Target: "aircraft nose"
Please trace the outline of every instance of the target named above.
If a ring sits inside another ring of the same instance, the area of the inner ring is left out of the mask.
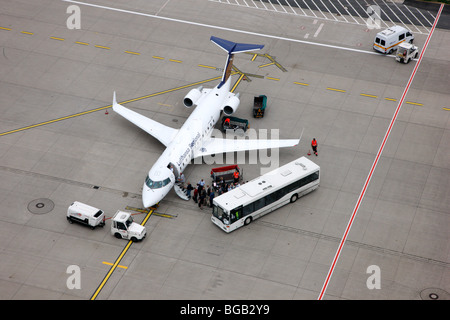
[[[152,206],[153,203],[154,202],[149,199],[143,198],[143,204],[144,208],[148,208]]]
[[[145,208],[153,207],[154,206],[162,200],[166,195],[169,192],[170,188],[166,188],[156,189],[150,190],[148,187],[144,186],[142,194],[142,199],[144,207]]]
[[[144,208],[148,208],[155,205],[155,204],[159,202],[159,201],[155,196],[153,191],[143,189],[142,198]]]

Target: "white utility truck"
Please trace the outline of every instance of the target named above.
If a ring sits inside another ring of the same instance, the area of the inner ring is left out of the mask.
[[[124,239],[131,240],[134,242],[139,241],[144,239],[146,235],[146,228],[138,223],[133,222],[133,219],[130,213],[118,210],[112,219],[111,226],[111,234],[120,239]]]
[[[396,60],[399,62],[407,64],[408,63],[413,59],[417,58],[418,56],[418,47],[409,43],[402,43],[397,47]]]
[[[412,43],[414,40],[414,36],[411,31],[403,27],[399,26],[393,26],[376,34],[373,45],[373,49],[379,52],[384,53],[390,54],[396,50],[398,45],[402,43]]]
[[[93,230],[97,226],[103,227],[105,224],[105,215],[103,211],[99,209],[77,201],[74,201],[69,207],[67,213],[67,220],[71,223],[76,222],[90,226]]]

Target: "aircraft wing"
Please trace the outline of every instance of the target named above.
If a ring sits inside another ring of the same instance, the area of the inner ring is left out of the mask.
[[[136,112],[124,107],[116,102],[116,95],[114,91],[113,104],[113,110],[137,126],[151,135],[157,139],[166,146],[172,141],[178,132],[178,129],[171,128],[144,116]]]
[[[212,138],[204,142],[201,148],[194,153],[195,158],[202,156],[224,153],[265,149],[270,149],[288,147],[292,147],[298,145],[301,139],[301,135],[299,139],[282,139],[278,140],[274,139],[273,140],[257,139],[232,139]]]

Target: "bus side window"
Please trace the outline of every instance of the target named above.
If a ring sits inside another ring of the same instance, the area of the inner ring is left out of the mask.
[[[247,206],[243,207],[242,214],[242,216],[245,216],[253,212],[253,203],[248,204]]]
[[[320,179],[319,178],[319,171],[318,171],[314,173],[313,176],[313,181],[316,180]]]
[[[280,199],[285,196],[285,195],[289,193],[288,189],[287,188],[288,186],[285,187],[277,191],[277,193],[279,197],[279,199]]]
[[[277,192],[272,192],[274,193],[269,194],[266,196],[265,197],[265,204],[266,206],[269,205],[274,202],[278,200],[277,196]]]
[[[265,198],[263,198],[256,200],[254,203],[254,211],[256,211],[264,207],[265,205]]]
[[[405,34],[401,34],[400,36],[399,34],[399,41],[404,39],[405,38]]]

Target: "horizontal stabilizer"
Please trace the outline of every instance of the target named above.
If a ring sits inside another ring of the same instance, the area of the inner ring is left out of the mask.
[[[241,43],[237,43],[223,39],[217,37],[211,36],[210,40],[228,53],[226,62],[223,73],[221,82],[219,83],[218,88],[220,88],[227,82],[231,75],[233,60],[234,54],[237,53],[252,51],[262,49],[265,45],[260,45]]]
[[[245,52],[262,49],[265,46],[263,45],[248,44],[242,43],[237,43],[223,39],[217,37],[211,36],[211,41],[220,47],[228,53],[231,54]]]

